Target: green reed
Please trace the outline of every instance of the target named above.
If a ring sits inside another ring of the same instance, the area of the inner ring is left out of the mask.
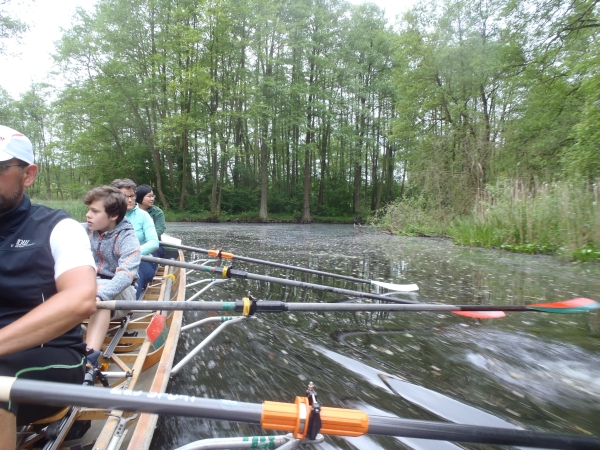
[[[378,213],[377,217],[373,217],[369,220],[373,226],[380,229],[384,229],[395,234],[411,236],[436,237],[443,236],[447,236],[447,231],[450,224],[455,215],[450,209],[438,206],[430,207],[421,199],[409,199],[398,200],[390,204]]]
[[[534,253],[559,254],[575,260],[600,260],[600,188],[597,184],[591,185],[581,182],[561,182],[527,185],[520,181],[508,181],[486,189],[476,203],[471,217],[455,219],[447,232],[457,244],[499,248],[517,252]]]
[[[67,212],[71,217],[77,221],[81,222],[85,222],[85,216],[87,212],[87,208],[82,200],[62,200],[50,199],[52,200],[37,198],[32,198],[32,203],[40,204],[56,209],[61,209]]]

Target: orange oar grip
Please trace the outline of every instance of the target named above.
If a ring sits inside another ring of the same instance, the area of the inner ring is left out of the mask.
[[[218,257],[218,255],[220,251],[218,250],[209,249],[208,251],[208,255],[212,257]]]
[[[262,428],[275,430],[292,432],[297,439],[304,439],[306,435],[311,408],[306,397],[296,397],[296,404],[264,401],[261,422]],[[322,407],[320,415],[322,424],[320,433],[325,434],[355,437],[363,435],[368,431],[369,419],[366,413],[356,410]]]
[[[233,259],[234,257],[235,256],[231,253],[225,252],[221,252],[221,258],[228,259]]]
[[[322,434],[355,437],[360,436],[367,433],[369,425],[369,418],[367,414],[361,411],[357,410],[344,409],[338,408],[322,407],[320,415],[322,423],[320,433]]]

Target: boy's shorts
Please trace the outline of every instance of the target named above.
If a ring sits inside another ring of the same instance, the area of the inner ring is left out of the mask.
[[[65,347],[61,348],[53,347],[38,347],[0,357],[0,376],[9,376],[24,379],[77,384],[81,385],[84,379],[85,369],[85,356],[73,348]],[[12,412],[17,418],[17,426],[25,425],[55,414],[63,408],[12,402],[0,402],[0,408]]]
[[[132,285],[129,286],[114,298],[114,300],[125,300],[136,301],[136,288]],[[111,311],[111,319],[119,319],[127,315],[127,313],[130,311],[118,310],[116,311]],[[104,285],[112,281],[108,279],[97,278],[97,286]]]

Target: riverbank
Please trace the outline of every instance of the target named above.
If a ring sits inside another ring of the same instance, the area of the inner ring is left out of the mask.
[[[518,181],[508,181],[487,188],[476,203],[470,215],[458,215],[446,207],[427,208],[411,199],[394,203],[387,207],[379,217],[373,221],[374,226],[400,235],[449,237],[458,245],[500,249],[519,253],[556,255],[567,260],[578,261],[600,261],[600,187],[595,184],[557,182],[528,186]]]
[[[375,228],[386,230],[394,234],[424,237],[449,237],[457,245],[499,249],[518,253],[555,255],[566,260],[583,262],[592,261],[600,262],[600,188],[597,183],[591,186],[581,183],[544,183],[533,186],[526,186],[520,182],[508,181],[487,189],[476,203],[471,215],[457,214],[448,207],[426,208],[416,200],[408,199],[392,203],[369,221]],[[262,223],[257,211],[233,215],[222,213],[217,220],[208,212],[194,212],[175,210],[165,210],[166,222],[245,223]],[[85,221],[86,207],[80,200],[52,200],[34,199],[34,201],[67,211],[76,220]],[[300,224],[300,216],[289,214],[270,214],[267,223],[276,224]],[[312,223],[335,224],[354,224],[353,217],[331,217],[314,215]]]

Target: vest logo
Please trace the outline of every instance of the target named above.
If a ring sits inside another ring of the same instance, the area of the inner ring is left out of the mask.
[[[26,240],[18,239],[16,243],[16,244],[11,245],[11,247],[20,248],[28,247],[29,246],[35,245],[35,243],[31,242],[29,241],[31,240]]]

